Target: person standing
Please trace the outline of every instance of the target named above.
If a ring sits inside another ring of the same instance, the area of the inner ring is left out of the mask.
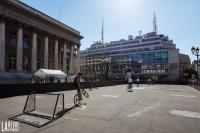
[[[138,78],[136,79],[137,83],[137,87],[139,87],[139,85],[140,79]]]
[[[66,75],[65,82],[66,84],[68,80],[68,77]]]

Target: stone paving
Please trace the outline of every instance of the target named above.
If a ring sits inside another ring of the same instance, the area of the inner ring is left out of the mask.
[[[118,86],[101,87],[97,89],[87,90],[90,95],[88,99],[83,100],[88,104],[83,108],[75,108],[69,111],[66,111],[62,117],[43,127],[39,128],[29,125],[23,123],[19,123],[19,131],[17,132],[24,133],[86,133],[200,133],[200,92],[188,86],[180,85],[141,85],[138,87],[134,86],[134,92],[126,92],[126,85],[116,85]],[[22,113],[26,98],[26,96],[18,96],[15,97],[0,99],[0,119],[1,123],[7,121],[9,117]],[[73,97],[77,91],[66,91],[64,92],[60,92],[65,94],[65,109],[73,107]],[[51,105],[55,105],[50,97],[44,104],[43,107],[46,108]],[[47,99],[45,96],[39,95],[35,99],[41,101]],[[35,103],[39,105],[39,102]],[[62,106],[59,103],[58,106]],[[2,123],[1,125],[1,131],[2,129]]]

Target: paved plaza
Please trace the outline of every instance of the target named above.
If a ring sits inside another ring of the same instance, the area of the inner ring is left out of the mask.
[[[200,92],[188,86],[178,85],[142,85],[138,87],[134,86],[134,92],[127,92],[125,88],[128,85],[116,85],[118,86],[101,87],[97,89],[87,90],[90,95],[88,99],[83,100],[88,104],[83,108],[75,108],[69,111],[66,111],[62,117],[43,127],[39,128],[29,125],[23,123],[19,123],[19,132],[22,133],[200,133]],[[26,96],[18,96],[10,98],[0,99],[0,121],[8,121],[8,117],[22,113],[24,105],[26,100]],[[65,101],[65,109],[69,108],[73,106],[73,98],[76,92],[77,91],[65,91]],[[36,100],[41,100],[47,98],[41,95],[36,97]],[[53,105],[54,103],[49,100],[43,106]]]

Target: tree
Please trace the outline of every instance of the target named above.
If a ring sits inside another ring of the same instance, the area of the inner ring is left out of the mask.
[[[183,73],[183,77],[187,80],[192,78],[192,75],[195,75],[196,78],[197,74],[197,71],[192,68],[186,68]]]

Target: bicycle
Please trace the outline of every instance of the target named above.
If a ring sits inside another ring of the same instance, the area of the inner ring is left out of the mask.
[[[132,92],[133,90],[133,85],[131,84],[132,85],[128,84],[126,88],[126,89],[128,92]]]
[[[78,95],[77,93],[74,97],[74,105],[76,106],[80,105],[80,100],[78,96]],[[82,93],[85,98],[89,98],[89,95],[87,91],[83,89],[82,88]]]

